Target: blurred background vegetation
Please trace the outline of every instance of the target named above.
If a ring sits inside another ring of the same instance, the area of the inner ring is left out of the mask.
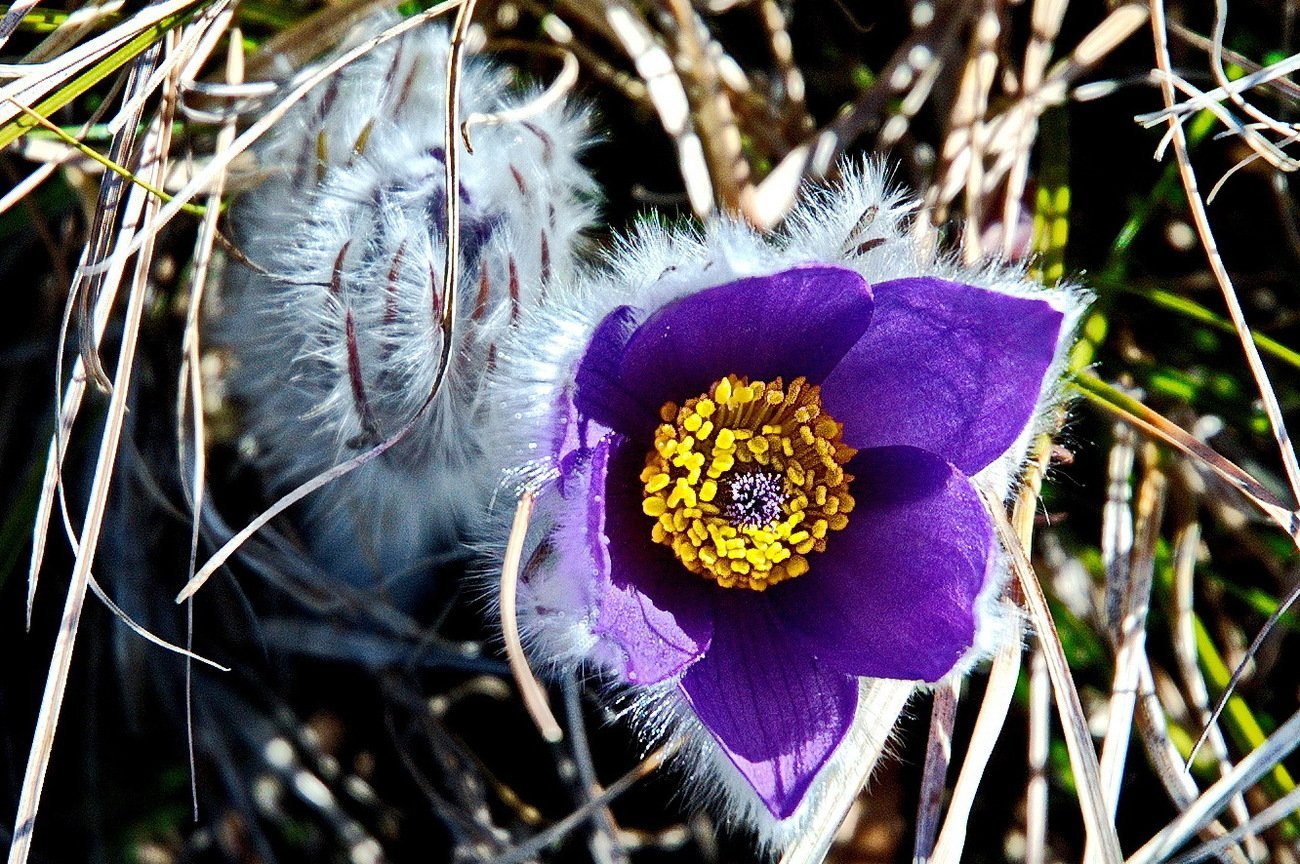
[[[568,736],[548,745],[531,724],[459,564],[430,566],[428,600],[414,611],[327,582],[300,554],[291,517],[254,536],[187,609],[172,600],[198,563],[272,502],[241,447],[239,415],[222,399],[220,354],[203,350],[201,304],[218,293],[225,203],[258,179],[253,154],[231,151],[231,139],[284,95],[268,83],[330,55],[356,22],[384,7],[372,0],[51,1],[0,6],[0,285],[13,305],[0,320],[0,776],[0,840],[32,813],[19,805],[32,743],[54,728],[39,712],[51,669],[69,674],[29,860],[73,862],[748,861],[748,841],[693,809],[672,773],[658,773],[577,682],[552,688]],[[1073,362],[1078,400],[1050,450],[1042,503],[1020,511],[1093,742],[1128,756],[1101,773],[1122,791],[1113,823],[1124,853],[1167,861],[1233,831],[1221,860],[1297,862],[1296,761],[1265,740],[1300,708],[1300,619],[1282,614],[1251,657],[1247,649],[1299,583],[1295,538],[1296,485],[1274,428],[1300,408],[1300,227],[1288,153],[1300,91],[1290,77],[1300,5],[1290,0],[1237,0],[1140,4],[1012,0],[484,0],[475,7],[473,38],[518,68],[521,80],[556,82],[577,61],[570,97],[591,106],[602,136],[586,157],[604,192],[602,244],[648,210],[686,221],[723,208],[765,226],[779,223],[801,181],[833,176],[838,158],[877,154],[923,199],[937,245],[1026,260],[1042,280],[1076,279],[1097,294]],[[943,823],[936,861],[1083,861],[1086,835],[1078,787],[1037,639],[1029,640],[1004,721],[982,673],[959,694],[919,695],[900,724],[895,749],[843,826],[831,858],[843,863],[928,858]],[[1150,855],[1140,850],[1233,765],[1262,759],[1262,780],[1243,784],[1189,841]],[[221,673],[148,643],[94,594],[85,602],[70,664],[50,649],[70,644],[65,595],[88,575],[121,612],[161,639],[184,645],[192,613],[194,651],[233,668]],[[202,517],[193,516],[195,413],[177,409],[180,368],[187,355],[198,373],[206,483]],[[1179,109],[1186,144],[1160,148],[1167,119],[1134,120],[1269,67],[1273,73]],[[964,765],[980,782],[968,817],[943,808]],[[1237,667],[1242,679],[1189,771],[1181,769]],[[59,448],[55,396],[80,382],[86,394]],[[97,538],[93,569],[78,568],[63,525],[64,505],[75,535]],[[178,190],[193,200],[164,225],[138,223]],[[123,345],[135,364],[121,405],[108,397]],[[1228,302],[1239,303],[1262,362],[1249,363]],[[34,524],[42,557],[30,629],[26,623]],[[954,725],[951,767],[926,759],[948,721]],[[185,186],[220,153],[234,158],[213,172],[223,185]],[[121,268],[77,269],[136,243]],[[1188,177],[1208,196],[1208,223],[1199,226]],[[47,462],[52,451],[63,466],[57,494]],[[974,730],[983,704],[992,727]]]

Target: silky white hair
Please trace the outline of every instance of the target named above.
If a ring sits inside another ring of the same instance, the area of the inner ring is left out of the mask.
[[[594,613],[586,586],[594,579],[590,563],[575,562],[545,546],[548,537],[568,520],[585,518],[548,486],[559,473],[552,452],[557,413],[597,323],[624,303],[651,312],[677,299],[742,277],[775,273],[800,264],[831,263],[854,269],[871,284],[907,277],[932,276],[971,284],[996,292],[1045,300],[1065,316],[1052,365],[1043,383],[1035,415],[1012,446],[974,478],[1007,498],[1016,490],[1032,437],[1054,424],[1054,411],[1064,397],[1059,381],[1088,295],[1068,283],[1048,289],[1029,281],[1022,267],[995,262],[972,268],[954,258],[928,254],[911,226],[916,202],[888,185],[883,169],[876,161],[845,165],[841,182],[826,188],[809,187],[779,233],[765,235],[726,217],[716,217],[700,228],[648,219],[609,253],[603,267],[589,269],[549,291],[540,304],[526,310],[519,325],[500,346],[497,366],[489,380],[490,446],[502,479],[491,520],[500,538],[507,529],[514,493],[528,488],[538,492],[538,506],[522,558],[533,563],[519,589],[518,616],[527,651],[537,667],[555,674],[586,674],[602,684],[647,749],[672,739],[682,743],[676,760],[690,798],[708,803],[723,824],[751,831],[763,847],[774,854],[806,830],[843,784],[861,781],[861,761],[880,757],[905,701],[899,694],[927,685],[861,679],[859,704],[849,730],[791,817],[776,820],[692,710],[674,680],[642,688],[619,683],[611,651],[593,631]],[[959,676],[1022,632],[1015,610],[1001,599],[1008,568],[1000,556],[976,603],[977,640],[950,675]]]
[[[251,266],[231,261],[216,332],[233,360],[231,391],[241,406],[250,446],[269,490],[280,494],[391,437],[419,411],[434,386],[444,352],[441,297],[446,237],[444,139],[449,33],[432,25],[383,44],[318,87],[279,124],[259,155],[269,179],[239,200],[232,216],[238,241]],[[357,586],[414,576],[398,595],[417,594],[424,560],[457,544],[492,487],[480,456],[482,378],[522,310],[536,305],[552,283],[570,279],[585,231],[595,218],[595,185],[577,159],[590,138],[584,113],[561,105],[521,112],[539,93],[511,87],[509,71],[482,57],[468,56],[460,80],[461,116],[510,114],[472,129],[473,153],[459,139],[461,277],[455,312],[456,333],[442,387],[415,430],[391,450],[312,495],[298,525],[314,558],[329,572]],[[396,19],[382,15],[363,27],[357,40]]]

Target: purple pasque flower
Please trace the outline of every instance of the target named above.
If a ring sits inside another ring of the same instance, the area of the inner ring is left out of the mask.
[[[782,236],[762,238],[727,222],[711,226],[703,238],[648,228],[614,257],[615,271],[577,289],[531,323],[552,333],[552,354],[538,358],[516,344],[513,367],[534,373],[505,382],[497,403],[525,428],[550,431],[514,441],[514,454],[531,445],[550,454],[530,464],[545,508],[520,611],[540,660],[593,666],[633,694],[633,721],[652,733],[665,716],[685,719],[724,776],[726,793],[759,817],[761,834],[785,835],[854,728],[882,721],[860,703],[869,678],[932,683],[967,667],[998,640],[1002,569],[990,519],[971,483],[976,476],[1006,493],[1049,399],[1079,303],[1071,293],[1035,290],[1015,272],[993,268],[970,272],[920,257],[905,232],[905,206],[870,169],[851,173],[843,188],[805,204]],[[519,399],[542,398],[525,411]]]

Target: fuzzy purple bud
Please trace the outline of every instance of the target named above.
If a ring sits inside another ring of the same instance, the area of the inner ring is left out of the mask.
[[[441,28],[426,28],[382,45],[323,84],[285,119],[260,155],[270,178],[239,201],[233,215],[239,241],[252,267],[231,263],[219,332],[234,356],[233,394],[242,407],[256,458],[272,492],[281,493],[388,438],[413,417],[432,390],[443,354],[443,275],[446,237],[444,103],[449,37]],[[570,277],[582,232],[592,219],[593,184],[576,159],[587,138],[583,118],[562,106],[519,112],[537,93],[511,91],[507,72],[484,58],[470,56],[460,81],[463,117],[511,112],[514,119],[475,126],[472,154],[459,141],[460,295],[456,301],[456,340],[439,394],[417,429],[395,448],[312,496],[303,515],[302,530],[315,557],[327,570],[356,585],[420,583],[431,555],[447,548],[492,489],[480,465],[481,382],[501,342],[551,282]]]

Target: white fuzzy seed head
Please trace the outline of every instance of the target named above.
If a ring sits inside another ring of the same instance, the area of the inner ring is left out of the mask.
[[[449,35],[431,26],[384,44],[318,87],[284,119],[259,155],[270,179],[238,201],[233,216],[237,241],[253,267],[231,262],[218,334],[235,361],[232,385],[270,491],[280,494],[394,435],[422,406],[435,383],[444,349],[441,325],[446,228],[444,124]],[[583,232],[594,217],[594,184],[576,159],[587,139],[584,117],[560,105],[472,130],[473,154],[459,140],[460,282],[450,360],[439,394],[411,435],[383,455],[316,493],[305,507],[301,528],[321,566],[358,586],[421,575],[421,562],[457,539],[491,485],[480,465],[481,381],[523,307],[536,303],[551,282],[571,275]],[[537,94],[512,89],[507,71],[485,59],[469,56],[460,79],[461,117],[526,106]]]

